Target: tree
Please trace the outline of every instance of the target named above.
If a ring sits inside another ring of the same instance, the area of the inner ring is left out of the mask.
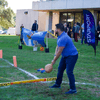
[[[6,29],[8,29],[10,27],[14,27],[15,25],[14,17],[16,16],[12,9],[9,7],[10,8],[5,8],[8,6],[8,2],[5,0],[0,0],[0,26],[1,26]]]
[[[0,6],[4,7],[4,8],[8,6],[8,2],[4,0],[0,0]]]

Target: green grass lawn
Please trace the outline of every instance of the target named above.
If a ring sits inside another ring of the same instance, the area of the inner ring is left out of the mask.
[[[100,100],[100,87],[91,86],[87,85],[76,85],[78,93],[73,95],[65,95],[64,92],[68,91],[69,87],[69,85],[64,83],[62,84],[62,88],[60,89],[49,89],[48,87],[54,84],[54,82],[50,83],[34,83],[24,84],[9,86],[6,88],[0,88],[0,100]],[[49,39],[49,45],[50,53],[47,53],[39,51],[39,47],[37,52],[33,52],[33,47],[31,47],[23,46],[23,49],[21,50],[18,49],[18,41],[19,37],[17,36],[0,36],[0,49],[4,50],[3,51],[3,58],[8,60],[9,62],[13,63],[13,56],[15,56],[17,57],[17,61],[18,67],[19,67],[35,75],[40,78],[55,77],[57,76],[57,68],[59,64],[60,58],[58,59],[56,63],[53,67],[53,71],[50,73],[43,73],[37,72],[37,69],[42,68],[47,64],[50,63],[53,58],[56,45],[56,39]],[[76,82],[85,83],[90,83],[98,85],[100,85],[100,43],[97,47],[97,55],[95,58],[93,48],[90,46],[84,45],[86,44],[81,45],[79,40],[78,44],[74,42],[74,43],[79,53],[79,58],[77,63],[75,67],[74,74],[75,74]],[[33,79],[33,78],[13,67],[4,61],[5,60],[0,59],[0,83],[7,82],[17,81],[22,80]],[[68,79],[65,71],[64,73],[63,80],[64,81],[68,82]]]

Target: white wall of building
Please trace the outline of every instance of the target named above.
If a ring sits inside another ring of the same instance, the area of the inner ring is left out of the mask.
[[[21,24],[23,24],[25,28],[30,29],[31,31],[32,25],[34,23],[34,19],[35,21],[36,19],[38,24],[38,16],[39,12],[38,11],[34,11],[31,9],[24,9],[22,10],[17,10],[16,19],[16,34],[20,34],[20,28]],[[23,13],[25,12],[28,11],[28,14],[26,15]]]
[[[58,10],[61,9],[59,10],[64,9],[62,10],[67,9],[78,9],[93,8],[100,8],[100,0],[56,0],[52,1],[48,1],[34,2],[33,3],[32,9],[35,10]]]
[[[38,20],[38,24],[39,28],[38,26],[38,31],[47,31],[46,26],[47,13],[48,12],[39,12],[39,14],[38,18],[39,16]]]

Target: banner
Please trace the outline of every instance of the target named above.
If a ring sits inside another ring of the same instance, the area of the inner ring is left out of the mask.
[[[36,32],[38,31],[34,32],[33,31],[23,28],[22,27],[22,32],[24,44],[28,46],[35,46],[33,45],[37,46],[35,45],[41,45],[42,47],[46,47],[46,45],[44,41],[45,36],[47,33],[47,31],[43,32]]]
[[[94,18],[91,12],[87,10],[83,10],[84,18],[84,26],[85,24],[84,28],[85,32],[85,36],[87,40],[87,42],[88,44],[93,46],[95,53],[96,56],[96,50],[95,37],[95,23]]]

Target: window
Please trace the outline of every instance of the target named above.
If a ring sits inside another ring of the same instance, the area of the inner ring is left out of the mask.
[[[74,13],[68,13],[67,22],[70,23],[71,23],[71,27],[73,27],[74,23]]]
[[[65,23],[67,22],[67,13],[61,13],[60,16],[60,23],[64,24]]]
[[[81,26],[81,22],[82,18],[81,19],[82,13],[75,13],[75,22],[78,22]]]
[[[70,13],[66,12],[61,12],[60,15],[60,23],[64,24],[64,23],[68,22],[66,23],[71,23],[71,27],[73,27],[74,23],[77,22],[81,25],[83,22],[84,24],[84,17],[82,13],[83,12],[74,12]]]

